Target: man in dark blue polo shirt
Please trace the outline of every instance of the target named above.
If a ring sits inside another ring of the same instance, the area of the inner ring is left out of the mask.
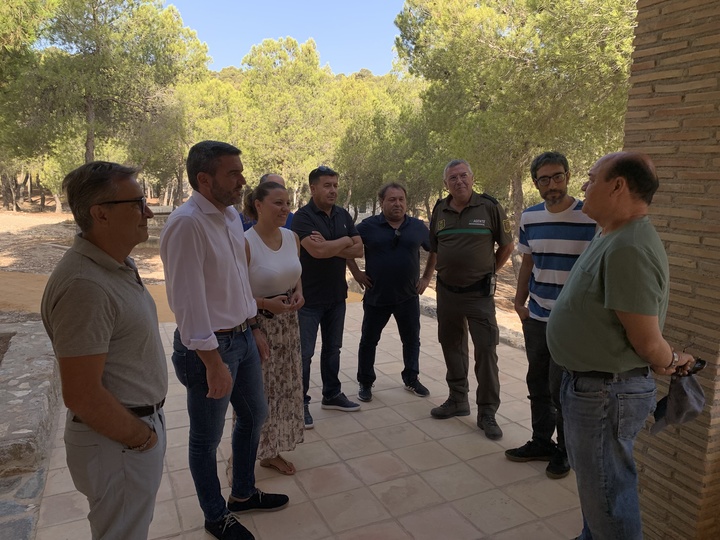
[[[436,254],[430,254],[422,277],[418,276],[420,272],[419,247],[429,251],[429,230],[421,220],[406,215],[406,189],[399,183],[389,183],[380,188],[378,196],[382,212],[378,215],[367,218],[357,227],[365,248],[366,271],[362,273],[353,259],[348,259],[347,263],[354,277],[365,289],[363,301],[364,315],[358,354],[358,399],[367,402],[372,400],[372,387],[376,377],[374,369],[376,350],[381,334],[391,315],[395,318],[403,347],[404,368],[401,374],[406,390],[422,397],[429,396],[429,390],[418,381],[419,368],[420,328],[419,296],[429,284],[435,265]]]
[[[344,209],[335,205],[338,187],[338,173],[325,166],[320,166],[309,173],[309,181],[312,199],[297,211],[292,222],[292,230],[298,234],[301,242],[302,285],[305,303],[298,313],[299,318],[303,372],[304,409],[306,430],[313,427],[313,420],[308,407],[310,400],[308,394],[311,361],[315,348],[319,326],[322,333],[322,344],[320,360],[322,383],[322,408],[349,411],[359,410],[360,405],[349,400],[342,392],[339,377],[339,364],[346,307],[347,285],[345,274],[346,260],[362,256],[362,242],[349,213]]]

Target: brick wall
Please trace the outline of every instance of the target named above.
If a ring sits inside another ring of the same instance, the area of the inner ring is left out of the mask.
[[[700,376],[707,402],[703,415],[697,420],[680,428],[667,429],[657,437],[645,432],[638,439],[636,454],[638,464],[645,536],[652,539],[720,539],[720,381],[718,375],[718,358],[720,333],[720,0],[639,0],[630,92],[625,127],[625,149],[645,152],[651,156],[657,167],[661,185],[651,208],[652,218],[663,240],[669,257],[671,276],[671,298],[664,334],[673,345],[695,342],[687,351],[709,360],[709,365]],[[659,396],[666,393],[667,381],[659,381]]]

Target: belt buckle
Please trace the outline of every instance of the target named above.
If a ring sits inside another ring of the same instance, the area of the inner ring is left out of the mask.
[[[241,333],[243,333],[247,330],[248,326],[247,318],[245,321],[235,327],[235,330]]]

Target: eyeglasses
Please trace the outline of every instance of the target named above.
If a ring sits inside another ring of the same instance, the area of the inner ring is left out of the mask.
[[[563,172],[561,173],[557,173],[551,176],[543,176],[536,179],[537,184],[544,187],[550,185],[551,179],[554,184],[559,184],[565,181],[567,176],[567,172]]]
[[[112,204],[131,203],[136,203],[140,209],[141,213],[144,213],[147,207],[147,200],[145,196],[133,199],[122,200],[106,201],[95,203],[98,205]]]
[[[465,181],[469,179],[470,178],[470,174],[466,172],[462,172],[462,173],[448,177],[447,181],[450,183],[456,183],[460,181]]]
[[[394,248],[398,245],[401,235],[401,233],[399,229],[395,229],[394,236],[392,240],[392,247]]]

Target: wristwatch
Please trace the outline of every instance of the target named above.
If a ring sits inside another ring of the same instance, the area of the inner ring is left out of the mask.
[[[665,369],[673,369],[678,365],[679,361],[679,356],[677,352],[673,350],[672,351],[672,359],[671,364]]]

